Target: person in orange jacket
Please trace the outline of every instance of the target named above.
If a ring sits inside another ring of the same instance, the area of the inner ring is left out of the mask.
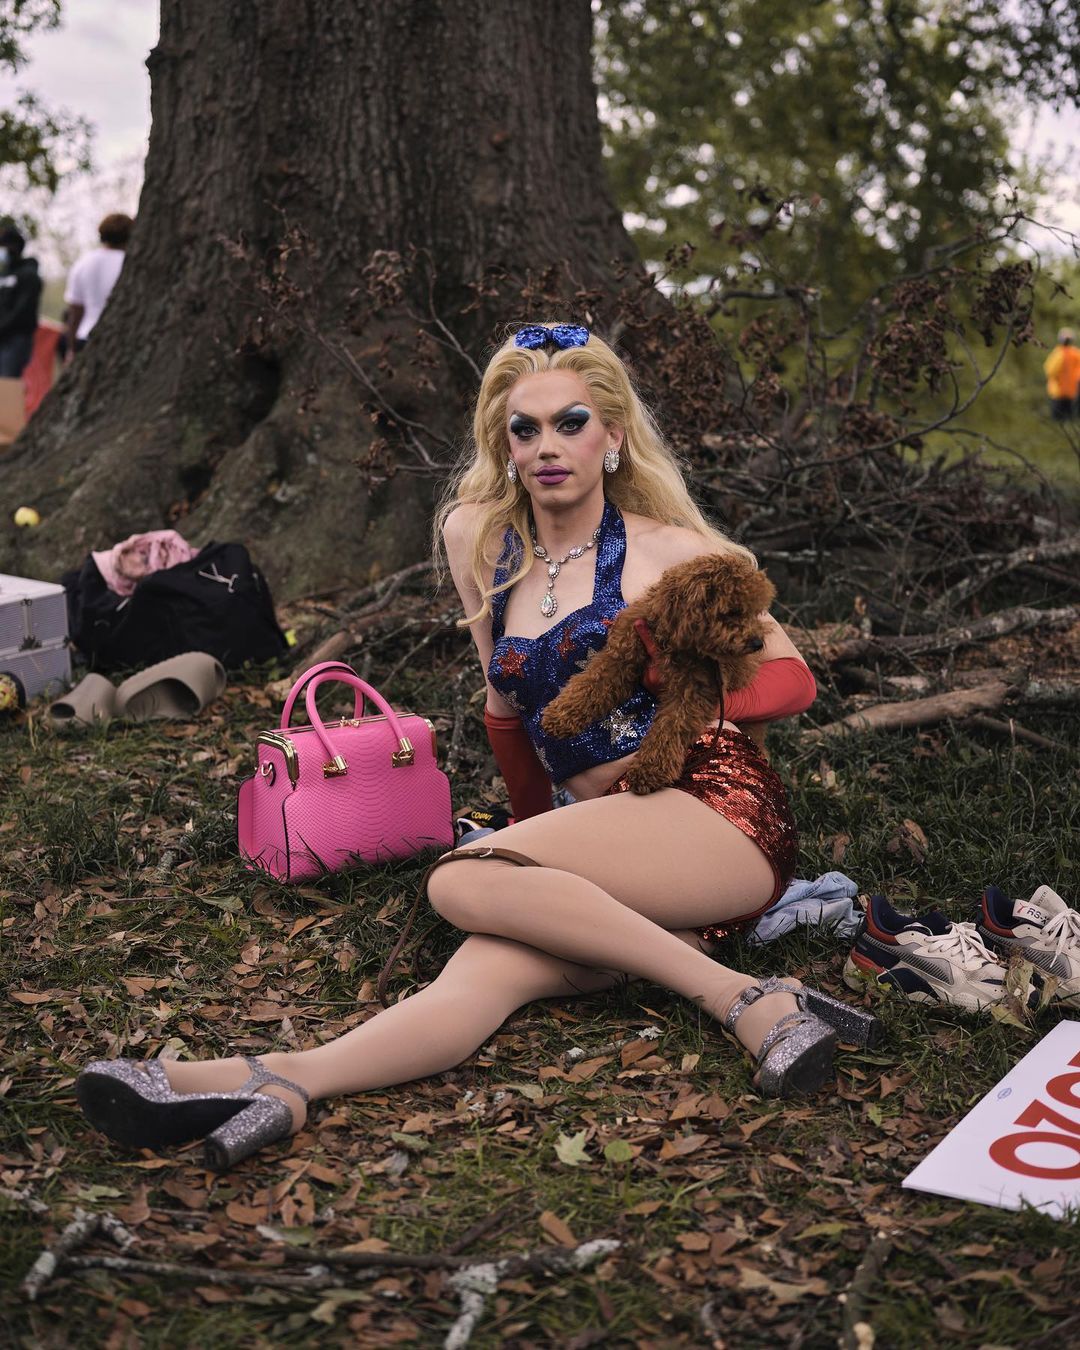
[[[1057,344],[1043,364],[1047,379],[1047,390],[1050,401],[1051,417],[1055,420],[1069,420],[1075,415],[1077,395],[1080,388],[1080,353],[1074,344],[1073,332],[1069,329],[1063,329],[1058,333]]]

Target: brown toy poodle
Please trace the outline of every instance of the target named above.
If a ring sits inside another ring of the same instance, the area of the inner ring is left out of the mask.
[[[775,596],[775,589],[765,574],[738,555],[709,554],[668,569],[639,599],[620,612],[612,625],[605,645],[544,710],[543,729],[560,738],[576,734],[630,698],[640,685],[649,657],[633,623],[644,618],[660,651],[663,683],[654,719],[626,775],[632,791],[645,794],[670,785],[679,777],[688,748],[715,717],[721,689],[734,690],[749,684],[758,668],[765,630],[762,618]]]

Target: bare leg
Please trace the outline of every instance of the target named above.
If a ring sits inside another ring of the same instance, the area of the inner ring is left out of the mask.
[[[433,873],[428,887],[432,905],[458,928],[511,938],[570,961],[640,976],[693,1000],[712,1017],[722,1019],[740,992],[755,981],[686,946],[671,930],[719,922],[759,909],[773,892],[774,878],[766,858],[750,839],[700,801],[674,788],[643,796],[628,794],[589,801],[517,824],[482,841],[516,850],[542,865],[532,869],[494,860],[452,860]],[[792,996],[779,994],[757,1001],[738,1021],[738,1037],[753,1052],[779,1016],[796,1009]]]
[[[516,942],[493,936],[470,936],[452,956],[436,980],[421,991],[379,1013],[336,1040],[305,1051],[260,1056],[267,1067],[305,1088],[313,1099],[374,1089],[429,1076],[457,1065],[482,1045],[517,1008],[537,999],[599,992],[612,986],[618,976],[575,965]],[[239,1086],[248,1076],[248,1068],[240,1058],[194,1062],[168,1061],[165,1066],[171,1084],[178,1091],[229,1091]],[[300,1099],[273,1086],[263,1090],[284,1097],[293,1109],[295,1129],[303,1123],[304,1109]]]
[[[374,1089],[436,1073],[458,1064],[488,1039],[514,1010],[535,999],[601,991],[611,986],[619,972],[642,976],[695,1000],[712,1016],[721,1016],[752,979],[715,963],[684,929],[723,921],[762,906],[774,888],[772,870],[756,846],[728,822],[688,795],[671,789],[644,797],[629,795],[583,803],[515,825],[489,839],[530,856],[542,867],[520,868],[490,860],[450,862],[434,872],[429,889],[433,904],[452,922],[473,933],[430,986],[333,1041],[310,1050],[262,1056],[267,1067],[305,1087],[313,1098]],[[168,1062],[170,1084],[178,1091],[230,1090],[248,1075],[241,1059],[195,1062]],[[753,1050],[778,1017],[796,1007],[791,996],[774,995],[754,1003],[738,1022],[739,1037]],[[290,1102],[298,1126],[305,1112],[295,1095],[267,1087]]]

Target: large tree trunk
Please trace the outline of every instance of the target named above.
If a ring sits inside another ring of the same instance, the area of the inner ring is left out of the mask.
[[[616,262],[632,261],[633,250],[605,186],[592,80],[589,0],[394,0],[162,0],[161,38],[151,57],[153,123],[138,222],[121,279],[93,338],[0,466],[0,498],[8,509],[0,544],[0,568],[49,576],[129,533],[175,523],[195,544],[228,537],[246,540],[283,597],[350,582],[425,556],[433,477],[404,471],[373,487],[356,462],[384,454],[408,467],[423,452],[439,459],[464,433],[477,374],[453,344],[478,351],[497,320],[511,319],[505,291],[467,308],[471,285],[496,268],[524,276],[563,261],[581,290],[613,291]],[[432,300],[450,341],[418,343],[416,313]],[[311,243],[277,272],[277,245],[293,226]],[[23,503],[36,506],[45,520],[36,531],[16,533],[8,512]],[[397,294],[383,284],[410,248],[425,251]],[[241,263],[225,241],[243,241],[255,265]]]

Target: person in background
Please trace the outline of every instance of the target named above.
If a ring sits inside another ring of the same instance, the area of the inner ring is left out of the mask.
[[[71,268],[64,296],[67,328],[65,361],[70,362],[85,345],[90,334],[98,322],[123,267],[125,251],[133,225],[132,219],[127,215],[115,213],[106,216],[99,225],[100,245],[83,254]]]
[[[1056,345],[1044,363],[1051,415],[1054,420],[1069,420],[1076,414],[1076,403],[1080,382],[1080,353],[1074,344],[1074,336],[1072,330],[1065,328],[1059,331]]]
[[[19,378],[30,359],[37,323],[42,284],[36,260],[24,257],[25,238],[14,225],[7,223],[0,231],[0,377]]]

